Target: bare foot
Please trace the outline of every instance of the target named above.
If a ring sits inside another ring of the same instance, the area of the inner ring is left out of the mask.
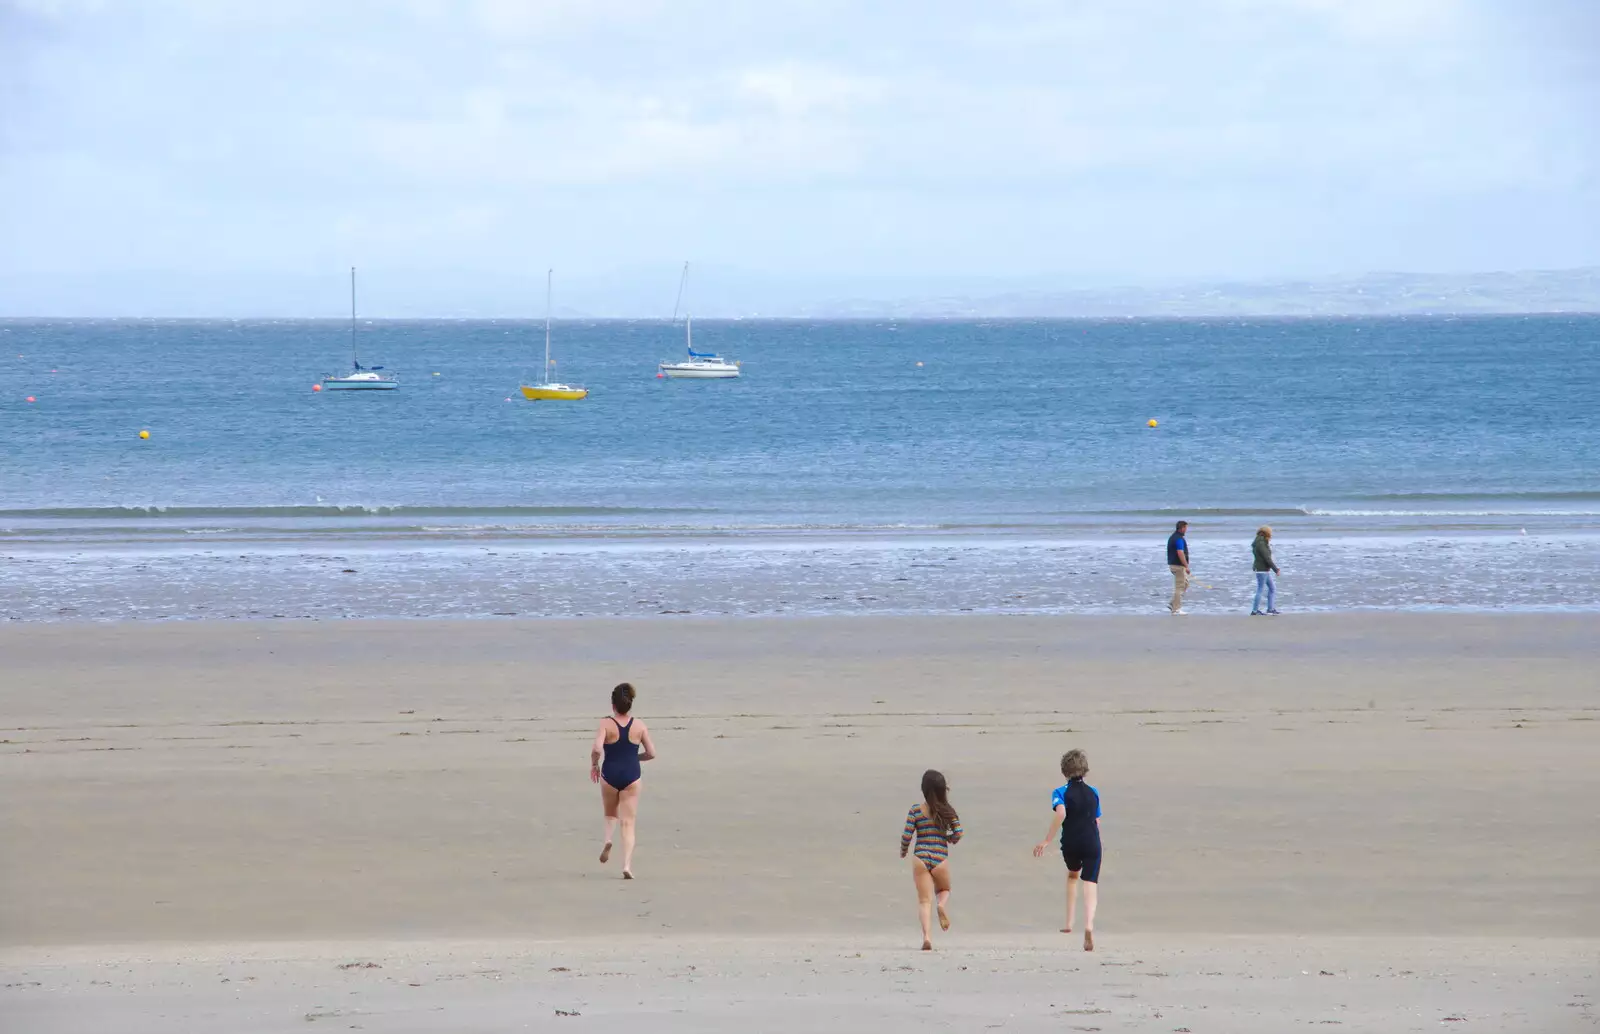
[[[1094,951],[1094,939],[1092,930],[1086,930],[1084,936],[1084,950],[1090,952]]]
[[[950,921],[946,910],[942,905],[936,909],[941,930],[948,931],[950,927]]]
[[[599,862],[603,864],[608,862],[613,844],[608,840],[603,846],[602,850],[599,856]]]
[[[921,950],[926,951],[932,951],[932,946],[931,941],[924,940]]]
[[[623,872],[622,877],[625,880],[630,880],[635,879],[630,871],[625,869]]]

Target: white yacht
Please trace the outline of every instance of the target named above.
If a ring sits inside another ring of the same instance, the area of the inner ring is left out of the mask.
[[[324,390],[393,390],[399,387],[398,381],[391,375],[384,373],[382,367],[363,367],[357,364],[352,372],[344,376],[325,375],[321,383]]]
[[[355,269],[351,267],[351,309],[350,338],[353,370],[344,376],[330,374],[323,377],[321,387],[325,390],[395,390],[400,385],[394,376],[384,372],[384,368],[380,366],[363,366],[359,361],[357,350],[356,320]]]
[[[682,361],[663,360],[658,367],[659,372],[667,378],[698,378],[702,379],[735,378],[740,376],[740,364],[736,361],[731,361],[715,353],[699,353],[692,349],[692,318],[686,316],[687,359]]]
[[[692,331],[692,318],[686,313],[685,318],[687,359],[681,361],[663,360],[658,365],[658,376],[677,379],[723,379],[740,377],[740,362],[726,359],[715,353],[701,353],[693,350]],[[688,265],[686,261],[680,281],[679,302],[681,306],[688,276]],[[675,305],[674,320],[679,306]]]

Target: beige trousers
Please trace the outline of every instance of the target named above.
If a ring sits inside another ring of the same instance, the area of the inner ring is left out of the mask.
[[[1183,597],[1189,585],[1189,575],[1184,567],[1177,565],[1168,565],[1174,579],[1174,587],[1169,609],[1174,612],[1181,610]]]

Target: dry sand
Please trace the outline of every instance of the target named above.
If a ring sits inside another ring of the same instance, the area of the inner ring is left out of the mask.
[[[947,949],[929,955],[881,937],[772,941],[764,938],[538,942],[308,943],[153,950],[56,950],[10,969],[2,1003],[14,1034],[175,1034],[255,1034],[352,1029],[385,1034],[420,1034],[538,1030],[620,1032],[1003,1031],[1072,1031],[1272,1034],[1306,1027],[1344,1032],[1511,1031],[1553,1034],[1597,1029],[1593,942],[1397,938],[1169,937],[1135,934],[1116,938],[1104,953],[1063,952],[1037,935],[957,937]]]
[[[1271,1030],[1336,1021],[1345,1029],[1592,1030],[1599,958],[1600,622],[1592,616],[1370,615],[1273,619],[1014,617],[61,625],[0,628],[0,963],[0,1030],[280,1030],[320,1023],[371,1030],[504,1030],[564,1023],[615,1030],[653,1015],[650,1029],[936,1029]],[[1060,752],[1086,748],[1106,806],[1101,951],[1088,958],[1058,938],[1061,862],[1028,852],[1044,831]],[[635,882],[598,865],[598,795],[587,779],[587,747],[611,683],[632,679],[663,757],[647,766]],[[945,770],[969,836],[955,851],[955,926],[933,959],[917,953],[911,884],[897,854],[899,828],[926,766]]]

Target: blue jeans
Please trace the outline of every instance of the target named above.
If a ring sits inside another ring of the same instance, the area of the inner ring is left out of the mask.
[[[1266,611],[1275,610],[1275,580],[1274,573],[1270,571],[1259,571],[1254,573],[1256,578],[1256,591],[1252,608],[1252,613],[1261,612],[1262,595],[1264,590],[1266,595]]]

